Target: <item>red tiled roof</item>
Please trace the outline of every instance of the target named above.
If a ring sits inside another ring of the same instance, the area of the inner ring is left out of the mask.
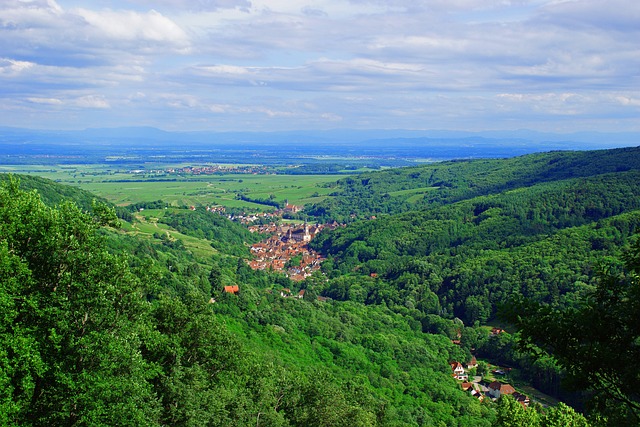
[[[511,394],[515,393],[515,389],[509,384],[502,384],[502,386],[500,388],[500,393],[503,394]]]

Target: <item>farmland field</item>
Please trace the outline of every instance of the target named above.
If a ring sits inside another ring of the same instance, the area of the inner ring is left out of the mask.
[[[65,184],[76,186],[89,191],[108,200],[114,204],[122,206],[134,203],[162,200],[174,206],[206,206],[221,205],[228,208],[255,209],[267,212],[274,207],[236,199],[237,194],[241,193],[250,199],[270,199],[280,202],[287,200],[292,204],[303,205],[321,200],[334,190],[324,185],[336,181],[342,175],[322,175],[230,174],[201,175],[154,173],[143,172],[135,173],[106,164],[94,165],[62,165],[54,166],[4,165],[0,166],[0,172],[33,174]],[[175,165],[154,165],[154,168],[180,167]]]

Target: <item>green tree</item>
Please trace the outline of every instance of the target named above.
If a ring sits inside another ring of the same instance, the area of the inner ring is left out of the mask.
[[[542,418],[542,427],[589,427],[589,423],[584,416],[578,413],[572,408],[561,402],[556,406],[548,409]]]
[[[540,427],[540,418],[538,413],[532,408],[526,408],[512,397],[508,395],[504,395],[499,400],[497,408],[497,425],[501,427]]]
[[[519,345],[537,357],[549,355],[566,371],[566,384],[573,389],[590,391],[592,395],[591,410],[603,414],[611,425],[638,425],[640,421],[640,396],[637,385],[640,380],[640,368],[637,363],[640,347],[640,239],[636,241],[624,257],[626,269],[620,272],[605,268],[600,275],[597,287],[584,298],[578,306],[559,311],[548,306],[521,299],[503,311],[505,317],[516,324],[521,330]]]
[[[11,396],[12,402],[4,401],[8,424],[27,425],[153,425],[157,422],[158,405],[147,379],[151,372],[139,351],[140,333],[147,308],[138,279],[131,273],[126,262],[104,250],[97,232],[100,223],[112,216],[103,208],[93,217],[80,211],[75,205],[65,201],[57,208],[46,207],[35,191],[27,193],[19,190],[17,181],[11,180],[0,189],[0,299],[5,309],[0,330],[5,343],[0,376],[3,396]]]

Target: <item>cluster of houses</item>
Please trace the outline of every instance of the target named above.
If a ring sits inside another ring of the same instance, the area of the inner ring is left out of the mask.
[[[277,214],[274,212],[260,212],[256,213],[247,214],[245,213],[233,215],[228,215],[228,219],[247,225],[254,223],[256,221],[263,219],[280,217],[281,215]]]
[[[272,212],[262,212],[246,215],[242,215],[230,216],[229,219],[239,221],[244,224],[249,224],[254,222],[260,219],[271,218],[281,218],[285,214],[296,213],[300,212],[304,208],[301,206],[291,204],[287,201],[285,201],[285,206]],[[260,232],[264,232],[259,226],[257,227],[250,227],[249,230],[253,232],[257,231]],[[274,225],[273,223],[268,225]]]
[[[235,165],[211,165],[207,166],[194,166],[178,168],[169,168],[162,170],[154,170],[144,171],[148,173],[185,174],[192,175],[208,175],[229,173],[246,174],[269,174],[269,173],[266,167],[257,165],[247,165],[243,166]]]
[[[269,212],[242,213],[238,214],[231,214],[227,215],[228,220],[239,222],[245,225],[249,225],[257,221],[267,219],[274,219],[281,218],[284,214],[291,213],[296,213],[302,210],[302,206],[292,205],[287,202],[284,208]],[[206,206],[205,208],[207,212],[217,213],[223,215],[226,211],[226,207],[218,205],[216,206]],[[255,226],[250,227],[250,231],[261,231]],[[193,205],[190,209],[194,210],[196,209]]]
[[[286,201],[284,208],[269,212],[244,213],[232,215],[228,215],[227,218],[233,221],[239,222],[246,225],[249,225],[259,220],[277,218],[281,218],[286,214],[299,213],[303,208],[302,206],[294,205]],[[221,214],[225,214],[225,208],[222,206],[206,206],[206,211]]]
[[[510,395],[525,408],[529,406],[530,400],[527,396],[516,391],[512,385],[498,381],[494,381],[485,386],[478,381],[469,381],[469,376],[467,371],[478,366],[475,356],[473,356],[471,360],[465,365],[457,361],[452,361],[450,364],[452,371],[452,376],[459,381],[461,381],[461,387],[468,392],[474,397],[481,401],[488,397],[495,400],[504,395]]]
[[[265,270],[282,271],[291,279],[295,281],[301,281],[320,269],[320,263],[325,260],[321,255],[309,248],[307,244],[322,230],[326,228],[332,229],[338,227],[337,223],[330,224],[300,225],[271,223],[267,225],[249,227],[249,231],[273,234],[267,239],[251,246],[251,253],[255,257],[247,262],[253,270]],[[300,256],[300,264],[291,266],[287,263],[296,256]]]
[[[226,211],[226,208],[223,206],[218,205],[216,206],[206,206],[206,211],[209,212],[217,213],[222,214]]]

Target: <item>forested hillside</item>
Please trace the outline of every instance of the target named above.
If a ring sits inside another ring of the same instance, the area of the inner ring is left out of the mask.
[[[105,204],[107,201],[89,192],[76,187],[56,184],[50,180],[33,175],[21,175],[18,184],[20,188],[26,191],[36,190],[44,203],[51,205],[57,205],[64,201],[70,201],[85,210],[91,209],[93,201],[98,201]],[[0,184],[9,180],[12,175],[4,174],[0,174]]]
[[[315,248],[333,257],[324,267],[331,277],[353,273],[368,276],[373,272],[384,281],[366,281],[364,301],[376,303],[412,304],[427,313],[454,315],[473,325],[476,320],[483,324],[493,315],[496,304],[517,293],[550,303],[567,303],[575,292],[580,292],[592,279],[589,271],[604,255],[615,255],[634,233],[640,223],[640,172],[630,171],[540,184],[489,196],[482,196],[444,206],[356,223],[346,228],[322,235],[312,243]],[[345,291],[340,291],[342,284],[328,287],[326,295],[345,300]]]
[[[275,291],[281,278],[251,271],[244,263],[226,255],[207,260],[198,260],[178,245],[153,242],[123,235],[107,224],[115,225],[115,215],[104,209],[88,215],[66,201],[55,208],[43,204],[36,192],[23,193],[14,181],[0,189],[0,299],[3,310],[0,338],[4,351],[0,360],[2,396],[0,407],[2,425],[280,425],[310,426],[439,425],[489,426],[496,412],[462,392],[450,377],[448,360],[469,356],[441,335],[429,335],[410,327],[403,317],[382,307],[281,298]],[[222,294],[219,284],[239,283],[240,295]]]
[[[640,147],[609,150],[599,150],[579,152],[550,152],[505,159],[477,160],[463,160],[435,163],[431,165],[411,168],[392,169],[387,171],[363,174],[338,180],[332,197],[307,208],[306,213],[324,219],[330,218],[348,222],[354,216],[360,219],[382,214],[393,214],[447,204],[466,199],[546,182],[640,169]]]
[[[486,340],[476,328],[495,321],[498,309],[513,300],[523,298],[554,310],[577,310],[596,291],[601,271],[622,269],[622,253],[636,240],[640,222],[640,152],[637,148],[602,152],[574,153],[550,153],[505,160],[458,162],[387,172],[339,181],[338,186],[343,191],[325,205],[344,202],[343,208],[335,210],[353,218],[367,218],[320,236],[311,246],[330,257],[322,266],[329,279],[321,294],[337,299],[375,305],[382,304],[419,322],[426,333],[442,333],[453,339],[461,336],[461,344],[491,358],[520,368],[541,389],[579,404],[585,397],[567,395],[559,386],[567,372],[552,363],[553,358],[532,358],[517,348],[518,334]],[[634,417],[617,419],[618,409],[613,409],[611,415],[618,425],[634,425]],[[393,197],[407,198],[405,205],[398,207]],[[424,192],[424,196],[411,195],[411,188]],[[456,322],[461,320],[466,327],[461,334]],[[379,214],[396,210],[402,212],[394,215]],[[583,383],[575,391],[591,388]],[[611,399],[601,407],[610,409]],[[639,371],[629,374],[635,379]]]
[[[0,425],[272,426],[577,426],[634,425],[637,394],[628,396],[632,409],[583,382],[570,391],[560,386],[563,378],[572,378],[573,360],[542,339],[543,333],[511,312],[508,318],[527,332],[507,324],[508,333],[488,333],[510,301],[549,327],[550,313],[582,313],[610,280],[603,272],[628,272],[624,284],[632,283],[637,262],[629,254],[640,226],[640,152],[637,148],[608,151],[549,153],[511,159],[451,162],[360,175],[338,181],[335,194],[305,213],[350,221],[349,226],[321,233],[310,245],[328,257],[320,272],[297,283],[278,273],[251,270],[244,260],[250,256],[247,246],[259,238],[228,219],[199,211],[162,208],[151,234],[140,233],[133,215],[119,208],[118,215],[132,223],[119,223],[115,208],[85,192],[77,193],[48,180],[3,177],[0,189],[0,300],[3,316],[0,325]],[[514,368],[513,380],[536,387],[587,412],[589,421],[565,405],[524,407],[510,398],[482,402],[463,391],[452,375],[450,361],[468,362],[473,354],[484,359],[477,374],[490,375],[487,361]],[[634,328],[637,305],[627,304],[632,319],[615,323],[625,331],[613,348],[631,361],[640,335]],[[210,251],[192,251],[168,232],[205,242]],[[585,404],[592,395],[602,396],[597,407]],[[638,368],[624,369],[632,380],[638,377]],[[611,322],[623,317],[611,309]],[[593,372],[603,360],[594,357]],[[636,295],[622,288],[619,295]]]

